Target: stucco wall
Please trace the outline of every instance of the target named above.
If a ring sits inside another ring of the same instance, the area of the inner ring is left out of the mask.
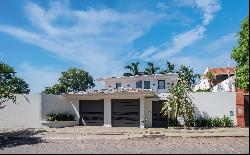
[[[41,127],[41,121],[45,121],[47,118],[47,114],[51,112],[59,113],[68,111],[76,115],[77,120],[79,109],[79,100],[82,98],[76,98],[74,97],[66,99],[67,98],[57,95],[51,95],[31,94],[29,95],[17,95],[17,104],[15,104],[10,101],[6,103],[7,105],[5,108],[0,110],[0,127]],[[198,108],[201,114],[204,113],[208,114],[211,117],[223,117],[223,115],[229,116],[233,119],[236,124],[236,93],[232,92],[209,93],[203,92],[198,93],[193,93],[192,96],[194,97],[193,102]],[[146,126],[151,127],[152,125],[152,102],[153,100],[157,101],[159,98],[145,98],[144,103],[144,114],[141,114],[140,118],[146,116],[147,120]],[[105,112],[109,112],[105,114],[105,126],[111,126],[111,105],[105,105]],[[139,98],[135,96],[126,97],[112,97],[113,99],[130,98]],[[110,102],[111,98],[101,98],[105,100],[105,104]],[[168,94],[167,94],[160,99],[164,100]],[[98,98],[93,97],[88,99],[100,99],[100,97]],[[230,112],[231,110],[234,115],[230,116]]]
[[[30,94],[28,95],[17,95],[17,102],[15,105],[12,101],[8,101],[5,103],[6,107],[2,109],[0,109],[0,127],[2,128],[6,128],[25,127],[33,128],[37,127],[41,127],[40,120],[41,122],[41,98],[40,94]]]
[[[42,94],[41,97],[42,98],[41,113],[42,121],[48,120],[46,115],[52,112],[55,113],[69,112],[75,115],[75,117],[77,121],[77,117],[79,109],[79,104],[78,100],[68,100],[64,97],[59,95],[46,94]],[[75,109],[74,107],[75,105]]]
[[[194,97],[193,102],[198,108],[201,113],[207,113],[209,116],[214,117],[218,117],[229,116],[235,123],[236,125],[236,93],[234,92],[215,92],[211,93],[207,92],[200,92],[198,93],[193,93],[192,96]],[[233,113],[233,116],[230,116],[230,111],[234,112]]]

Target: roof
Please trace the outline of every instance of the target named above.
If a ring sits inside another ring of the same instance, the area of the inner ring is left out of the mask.
[[[128,76],[114,77],[102,78],[96,79],[96,81],[100,81],[111,80],[119,80],[117,79],[121,80],[126,79],[136,78],[140,79],[147,78],[162,78],[172,76],[174,76],[178,78],[179,74],[177,73],[166,73],[168,74],[163,74],[147,75],[142,75]]]
[[[236,67],[227,67],[223,68],[209,68],[208,71],[215,74],[215,75],[222,74],[229,74],[227,73],[231,74],[235,74],[236,72]]]

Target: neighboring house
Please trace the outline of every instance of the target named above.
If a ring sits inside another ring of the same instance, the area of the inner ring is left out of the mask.
[[[212,81],[213,89],[212,87],[212,92],[235,92],[236,90],[236,80],[235,82],[236,76],[236,68],[234,67],[216,68],[209,68],[207,67],[203,75],[204,75],[208,72],[210,72],[214,74],[215,76],[214,80]],[[209,89],[210,87],[209,81],[204,76],[196,86],[195,84],[194,91],[201,90]]]

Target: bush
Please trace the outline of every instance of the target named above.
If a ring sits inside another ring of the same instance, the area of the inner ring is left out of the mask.
[[[48,119],[48,121],[74,121],[75,120],[75,116],[74,115],[69,113],[70,112],[67,112],[63,113],[57,113],[59,114],[54,113],[50,113],[47,115]]]
[[[194,127],[233,127],[233,124],[234,126],[233,120],[232,120],[228,117],[224,116],[223,118],[217,118],[219,117],[213,118],[205,118],[201,117],[193,120],[194,121],[193,125],[194,123]]]
[[[220,118],[213,118],[212,121],[212,127],[223,127],[223,120]]]
[[[203,117],[196,119],[194,121],[194,126],[197,127],[212,127],[212,119],[210,118],[201,118]]]
[[[233,120],[232,120],[228,117],[224,116],[222,119],[223,125],[223,127],[230,127],[234,126]]]

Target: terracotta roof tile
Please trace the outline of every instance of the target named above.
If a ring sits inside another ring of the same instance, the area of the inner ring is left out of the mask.
[[[218,74],[228,74],[228,70],[229,72],[229,74],[235,74],[236,72],[236,67],[227,67],[223,68],[211,68],[210,67],[209,72],[211,72],[217,75]]]

